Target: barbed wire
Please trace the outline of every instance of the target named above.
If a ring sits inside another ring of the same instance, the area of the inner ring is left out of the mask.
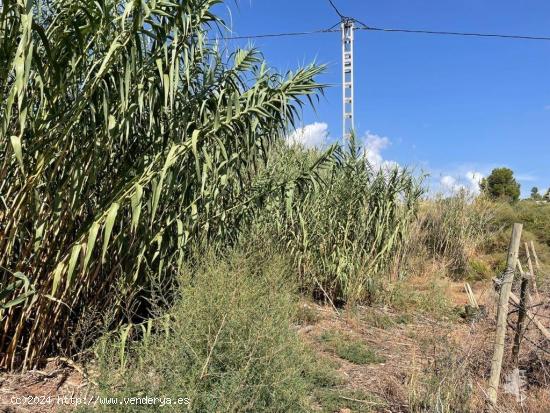
[[[524,334],[527,332],[528,326],[526,326],[523,331],[521,337],[521,341],[525,340],[538,349],[548,355],[550,355],[550,349],[547,349],[542,347],[527,336]],[[516,330],[516,326],[512,325],[512,324],[508,319],[507,324],[507,325],[510,329],[515,331]]]

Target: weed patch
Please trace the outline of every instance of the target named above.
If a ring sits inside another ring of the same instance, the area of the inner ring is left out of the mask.
[[[385,403],[369,393],[359,390],[328,389],[324,389],[315,393],[315,398],[317,402],[321,407],[321,411],[327,413],[341,412],[348,409],[355,413],[369,413],[378,411],[385,406]]]
[[[414,413],[434,412],[441,413],[467,413],[471,412],[470,405],[470,400],[472,393],[472,385],[467,367],[450,349],[444,354],[438,355],[434,362],[424,369],[421,375],[413,374],[408,383],[408,392],[410,411]]]
[[[183,279],[181,295],[170,313],[170,322],[147,340],[122,347],[116,340],[106,339],[99,349],[100,361],[100,391],[104,396],[143,395],[162,397],[187,397],[191,401],[189,412],[237,411],[274,412],[306,411],[309,384],[305,373],[308,363],[305,350],[291,326],[297,302],[293,287],[285,278],[288,268],[285,261],[276,257],[244,257],[236,253],[229,260],[208,259],[197,271]],[[110,411],[134,411],[128,406],[110,406]],[[329,383],[329,378],[317,376],[317,381]],[[166,411],[180,411],[181,406],[168,407]],[[156,410],[153,405],[142,410]]]
[[[374,351],[370,349],[361,341],[347,334],[325,331],[319,338],[321,342],[325,345],[327,349],[339,357],[355,364],[361,364],[382,363],[386,360],[382,357],[377,355]]]
[[[313,308],[312,308],[310,304],[304,303],[299,303],[295,318],[298,324],[305,325],[309,325],[317,323],[320,319],[318,312]]]
[[[455,319],[459,316],[457,310],[452,304],[446,291],[446,280],[436,278],[431,280],[419,279],[412,282],[409,280],[399,282],[393,285],[390,290],[386,292],[385,303],[388,304],[402,312],[401,320],[404,324],[410,322],[412,314],[419,312],[430,316],[436,319]]]

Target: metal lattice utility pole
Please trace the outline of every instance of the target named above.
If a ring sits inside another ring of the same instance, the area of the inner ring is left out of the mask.
[[[354,127],[354,95],[353,56],[354,24],[353,19],[343,18],[341,23],[342,37],[342,66],[343,98],[343,135],[344,141],[349,140]]]

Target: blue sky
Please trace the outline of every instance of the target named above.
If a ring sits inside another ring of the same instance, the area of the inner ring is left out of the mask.
[[[392,161],[429,172],[433,186],[451,187],[462,184],[468,186],[481,175],[487,175],[493,167],[506,166],[513,169],[522,186],[522,193],[525,197],[533,186],[549,188],[550,181],[550,42],[492,39],[357,31],[355,45],[355,125],[358,135],[367,138],[375,161]],[[423,0],[333,0],[343,13],[374,27],[487,32],[550,36],[550,3],[546,0],[463,0],[459,1]],[[304,111],[303,124],[314,134],[327,131],[333,140],[341,137],[341,47],[339,33],[297,37],[253,40],[270,65],[283,71],[314,61],[328,64],[327,73],[319,80],[332,85],[314,111]],[[340,20],[326,0],[240,0],[236,3],[227,0],[232,16],[226,18],[235,35],[317,30],[330,27]],[[244,46],[248,41],[230,43]]]

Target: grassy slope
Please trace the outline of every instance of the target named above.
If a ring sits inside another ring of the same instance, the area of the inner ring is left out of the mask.
[[[534,241],[538,256],[547,273],[550,268],[550,203],[538,203],[526,200],[513,205],[507,204],[495,204],[495,224],[500,230],[500,236],[496,238],[496,242],[492,246],[492,250],[500,250],[506,243],[511,227],[514,222],[518,222],[524,224],[524,229],[522,239],[525,241]]]

